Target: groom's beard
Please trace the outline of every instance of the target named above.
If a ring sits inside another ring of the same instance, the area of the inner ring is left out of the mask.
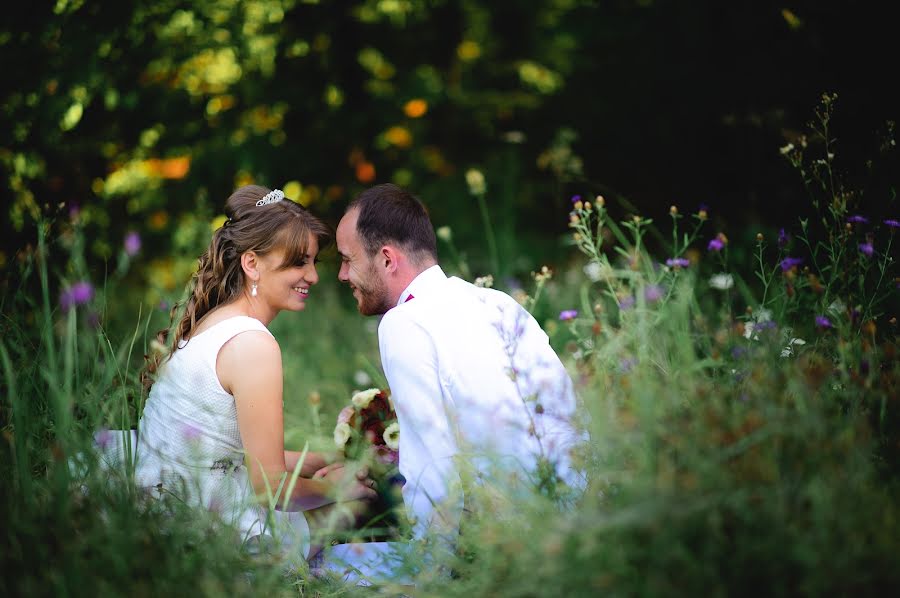
[[[388,295],[387,289],[385,284],[378,275],[374,265],[375,264],[371,264],[368,276],[366,280],[354,285],[359,295],[358,304],[358,309],[361,314],[366,316],[381,315],[385,313],[393,306]]]

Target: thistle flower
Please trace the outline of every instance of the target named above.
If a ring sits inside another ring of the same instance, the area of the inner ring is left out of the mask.
[[[865,224],[869,222],[868,218],[860,215],[852,215],[847,220],[848,223],[856,223]]]
[[[803,263],[803,258],[786,257],[786,258],[782,260],[780,264],[783,272],[787,272],[797,267]]]
[[[671,258],[666,260],[666,265],[670,267],[680,267],[685,268],[690,265],[690,262],[687,258]]]
[[[620,299],[619,304],[619,308],[624,311],[633,308],[636,302],[635,298],[631,295],[626,295]]]
[[[665,291],[662,287],[658,285],[652,284],[645,287],[644,292],[644,296],[645,300],[649,303],[654,303],[660,300],[664,295]]]
[[[578,315],[578,310],[562,310],[559,315],[559,320],[564,321],[575,319]]]
[[[88,282],[84,281],[80,281],[69,287],[64,289],[60,295],[59,303],[63,311],[67,311],[76,306],[88,303],[94,297],[94,287]]]
[[[452,239],[452,229],[448,226],[441,226],[435,231],[437,238],[445,242],[450,242]]]
[[[830,320],[826,316],[820,315],[815,316],[815,323],[818,328],[825,329],[832,328],[833,326]]]
[[[779,230],[778,240],[777,243],[779,248],[783,248],[789,243],[790,239],[790,234],[786,233],[784,227]]]
[[[718,237],[709,241],[708,247],[708,251],[713,251],[720,252],[724,247],[724,243]]]
[[[900,221],[893,219],[888,219],[884,220],[884,224],[885,224],[891,228],[900,228]]]
[[[859,244],[859,251],[868,257],[871,257],[874,253],[874,248],[872,243],[868,242]]]
[[[123,245],[125,253],[130,257],[134,256],[140,251],[142,244],[140,235],[135,231],[131,231],[126,234]]]

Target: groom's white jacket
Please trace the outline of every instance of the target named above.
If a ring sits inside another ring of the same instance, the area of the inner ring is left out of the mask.
[[[582,481],[570,465],[569,450],[577,437],[570,422],[576,405],[571,381],[544,332],[531,315],[510,296],[499,291],[477,287],[456,277],[448,278],[438,265],[421,273],[401,295],[398,305],[387,312],[379,324],[379,342],[382,363],[400,425],[400,471],[407,481],[403,489],[404,502],[418,538],[430,529],[456,533],[463,507],[458,459],[486,473],[499,455],[505,471],[533,472],[541,451],[557,465],[557,471],[566,482],[580,486]]]

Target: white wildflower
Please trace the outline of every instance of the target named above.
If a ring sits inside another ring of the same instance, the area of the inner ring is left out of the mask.
[[[792,143],[788,143],[788,144],[780,148],[779,151],[782,155],[786,155],[793,151],[794,150],[794,146]]]
[[[452,239],[452,229],[448,226],[442,226],[435,230],[437,238],[445,242],[450,242]]]
[[[476,287],[487,288],[492,288],[493,286],[494,280],[492,275],[488,275],[484,276],[475,278],[474,284]]]
[[[485,193],[486,189],[486,185],[484,176],[478,169],[469,169],[465,174],[466,181],[469,188],[470,193],[474,195],[481,195]]]
[[[787,346],[781,351],[781,357],[788,357],[794,355],[794,346],[796,345],[801,346],[806,344],[806,341],[800,338],[791,338],[788,342]]]
[[[596,282],[600,280],[603,276],[604,270],[603,266],[597,261],[591,261],[582,268],[585,274],[592,282]]]
[[[352,396],[351,401],[353,405],[360,409],[366,408],[371,402],[375,396],[379,394],[380,389],[376,388],[371,388],[367,390],[358,392]]]
[[[387,426],[383,434],[383,438],[387,446],[392,449],[397,450],[399,449],[399,442],[400,430],[398,422],[394,422]]]
[[[352,431],[349,425],[345,422],[341,422],[336,425],[334,432],[334,439],[335,445],[339,448],[343,448],[351,437]]]
[[[372,381],[370,376],[366,372],[362,370],[357,370],[354,374],[353,378],[355,383],[360,386],[365,386],[371,384]]]
[[[709,285],[713,288],[720,290],[726,290],[732,288],[734,284],[734,279],[732,275],[727,273],[720,273],[712,276],[709,281]]]

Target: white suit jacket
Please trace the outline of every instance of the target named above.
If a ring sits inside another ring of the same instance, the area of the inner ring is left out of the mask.
[[[581,486],[580,475],[570,468],[569,450],[577,438],[570,421],[576,405],[571,380],[540,326],[528,312],[507,294],[491,289],[480,288],[458,278],[448,278],[438,265],[421,273],[400,296],[399,304],[385,314],[379,326],[380,355],[400,425],[400,471],[407,480],[402,495],[416,538],[436,527],[451,533],[458,529],[463,503],[459,488],[459,471],[454,459],[463,458],[477,469],[482,461],[486,466],[490,456],[501,456],[504,464],[525,474],[533,471],[541,452],[557,464],[557,471],[566,482]]]

